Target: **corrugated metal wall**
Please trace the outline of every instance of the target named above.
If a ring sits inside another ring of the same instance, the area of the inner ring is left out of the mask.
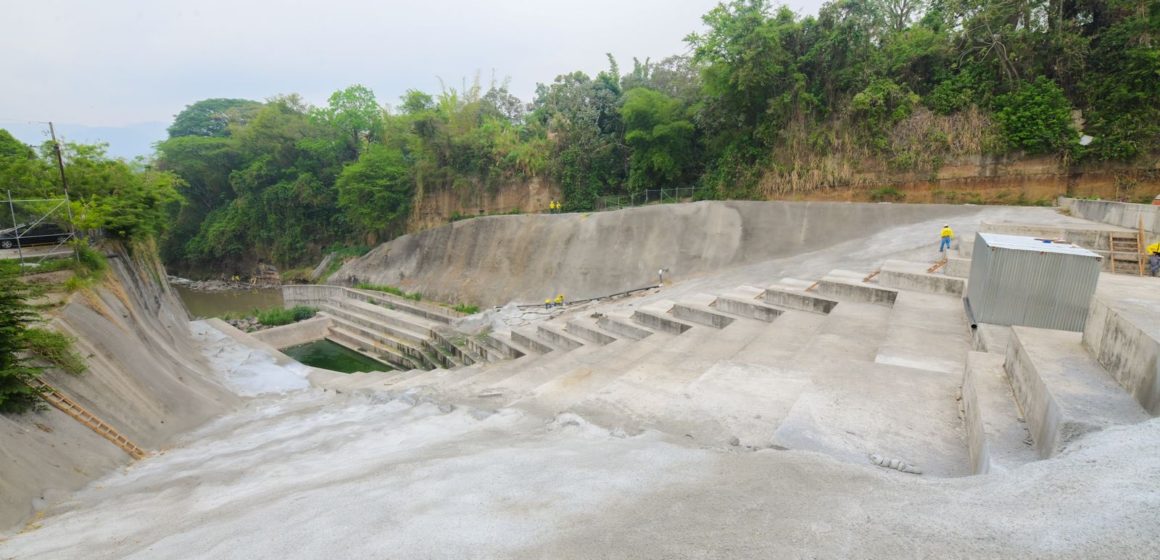
[[[975,242],[967,296],[976,322],[1003,325],[1020,325],[1061,330],[1082,331],[1088,312],[1089,303],[1098,281],[1101,260],[1097,257],[1032,251],[989,246],[983,235],[978,235]]]

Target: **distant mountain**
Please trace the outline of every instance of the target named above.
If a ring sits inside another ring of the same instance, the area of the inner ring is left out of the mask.
[[[154,122],[117,127],[104,127],[80,125],[67,123],[54,123],[58,137],[63,141],[76,142],[89,144],[101,142],[108,144],[108,156],[130,159],[140,156],[150,156],[154,153],[153,144],[167,138],[167,124]],[[50,138],[47,124],[32,123],[26,124],[17,124],[3,123],[0,127],[6,129],[15,137],[23,142],[37,146]]]

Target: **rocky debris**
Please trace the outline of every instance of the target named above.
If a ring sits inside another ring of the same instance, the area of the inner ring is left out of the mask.
[[[255,317],[248,317],[240,319],[226,319],[225,322],[238,329],[244,332],[250,333],[270,328],[272,328],[263,324]]]
[[[169,283],[174,286],[181,286],[194,291],[205,292],[217,292],[258,288],[271,288],[281,286],[281,281],[276,269],[267,265],[262,266],[268,267],[255,276],[245,279],[237,276],[227,279],[194,280],[173,276],[168,276]]]

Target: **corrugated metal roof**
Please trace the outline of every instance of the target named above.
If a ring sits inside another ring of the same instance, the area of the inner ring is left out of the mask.
[[[990,233],[977,233],[989,247],[1046,253],[1052,253],[1099,258],[1097,254],[1076,245],[1063,241],[1046,240],[1038,238]]]
[[[1086,321],[1089,302],[1099,279],[1100,257],[1089,251],[1065,244],[1045,243],[1029,237],[989,234],[980,234],[975,243],[967,295],[975,321],[1002,325],[1021,325],[1062,330],[1081,331]]]

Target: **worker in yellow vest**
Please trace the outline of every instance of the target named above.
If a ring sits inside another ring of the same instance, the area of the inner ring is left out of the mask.
[[[945,224],[940,233],[941,240],[940,241],[939,251],[941,254],[945,250],[949,250],[954,235],[953,231],[948,224]]]
[[[563,306],[564,304],[564,295],[560,294],[556,296],[555,303],[556,306]]]
[[[1149,265],[1150,275],[1154,277],[1158,276],[1160,273],[1160,240],[1147,246],[1146,250],[1149,260]]]

